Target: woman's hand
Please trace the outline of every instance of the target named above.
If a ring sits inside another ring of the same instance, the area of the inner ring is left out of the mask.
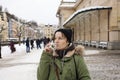
[[[44,49],[46,52],[52,52],[53,51],[51,47],[51,43],[49,41],[48,45],[47,43]]]

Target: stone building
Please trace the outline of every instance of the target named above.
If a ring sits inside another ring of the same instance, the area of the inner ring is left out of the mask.
[[[1,11],[0,14],[1,12],[0,17],[0,25],[3,25],[4,31],[2,31],[1,35],[1,39],[2,41],[6,41],[10,39],[18,40],[18,35],[20,32],[19,27],[20,27],[19,23],[20,24],[17,17],[13,15],[8,12]]]
[[[73,31],[74,36],[73,37],[74,42],[80,43],[81,44],[90,46],[99,47],[110,49],[120,49],[120,11],[119,9],[120,5],[120,1],[118,0],[77,0],[70,2],[72,1],[66,1],[62,0],[57,12],[57,14],[56,14],[59,19],[59,25],[62,27],[67,28],[71,28]]]
[[[20,19],[14,15],[9,13],[9,12],[2,11],[2,9],[0,9],[0,29],[3,27],[4,30],[0,33],[0,39],[3,41],[15,40],[18,41],[19,39],[19,41],[25,38],[26,39],[28,37],[32,38],[36,38],[37,36],[36,37],[36,32],[35,31],[37,30],[35,30],[38,26],[36,22],[32,21],[28,22],[24,20]]]
[[[56,25],[48,25],[50,24],[42,26],[43,37],[46,37],[52,39],[54,32],[57,30],[58,26]]]
[[[7,15],[6,12],[2,12],[1,10],[0,15],[0,29],[2,26],[4,30],[2,31],[0,35],[2,37],[0,37],[2,41],[5,41],[8,37],[9,32],[8,27]]]

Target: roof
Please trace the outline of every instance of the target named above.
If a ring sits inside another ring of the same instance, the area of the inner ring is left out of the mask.
[[[72,14],[63,24],[64,25],[74,18],[75,16],[81,13],[90,11],[97,10],[110,9],[112,9],[112,7],[106,6],[95,6],[91,7],[87,7],[82,9],[80,9]]]

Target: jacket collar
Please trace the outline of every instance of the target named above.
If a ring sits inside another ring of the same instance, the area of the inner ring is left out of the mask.
[[[79,46],[76,46],[74,50],[70,51],[66,52],[68,53],[63,57],[70,57],[74,55],[74,54],[83,55],[84,51],[84,47],[81,45],[77,45]],[[55,57],[59,56],[58,55],[54,50],[53,55]]]

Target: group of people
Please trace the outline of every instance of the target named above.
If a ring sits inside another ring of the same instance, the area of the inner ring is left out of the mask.
[[[43,37],[45,38],[37,39],[31,39],[27,38],[25,42],[26,46],[26,52],[29,53],[31,48],[31,51],[34,47],[35,49],[34,42],[36,42],[36,47],[37,49],[41,49],[42,47],[41,48],[41,43],[45,44],[44,45],[44,46],[51,41],[50,40],[49,38]]]
[[[27,38],[25,41],[25,37],[23,40],[23,44],[27,45],[26,46],[26,52],[29,53],[31,49],[32,50],[34,48],[35,48],[34,42],[36,42],[36,45],[37,49],[41,48],[39,49],[43,48],[41,46],[42,41],[44,45],[45,46],[50,40],[51,39],[44,37],[44,38],[38,39],[31,39]],[[10,47],[11,53],[15,52],[16,50],[16,48],[14,44],[15,44],[14,41],[11,40],[9,45]]]
[[[55,31],[54,35],[52,40],[53,40],[54,45],[55,46],[51,47],[51,43],[47,43],[45,46],[41,56],[40,62],[37,69],[37,80],[91,80],[91,78],[86,64],[85,63],[83,55],[84,51],[84,47],[80,45],[75,46],[73,42],[72,41],[72,30],[70,29],[59,29]]]

